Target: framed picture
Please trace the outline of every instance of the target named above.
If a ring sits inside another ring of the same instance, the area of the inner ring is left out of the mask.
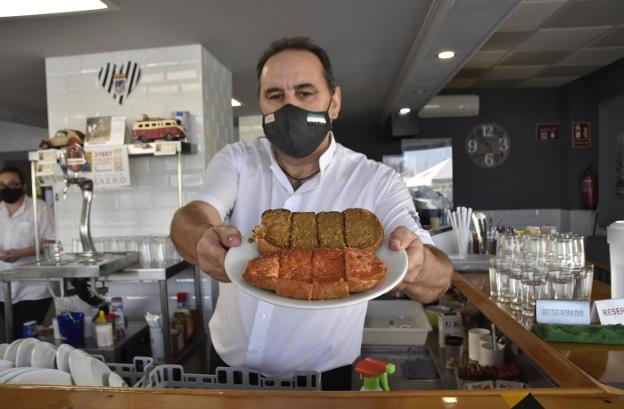
[[[126,129],[125,117],[102,116],[104,117],[95,117],[87,118],[85,141],[85,146],[104,145],[121,145],[125,143]]]

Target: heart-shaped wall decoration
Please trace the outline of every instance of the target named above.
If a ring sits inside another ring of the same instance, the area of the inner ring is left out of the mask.
[[[98,73],[98,82],[104,89],[108,93],[121,105],[128,97],[138,84],[141,76],[140,64],[130,61],[120,65],[113,63],[107,63],[101,67]]]

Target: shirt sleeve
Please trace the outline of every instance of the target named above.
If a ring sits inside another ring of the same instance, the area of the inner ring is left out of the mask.
[[[398,174],[392,169],[386,166],[382,166],[378,171],[377,191],[378,199],[375,212],[379,216],[384,227],[386,236],[387,236],[399,226],[405,226],[419,236],[424,244],[434,245],[433,241],[428,231],[422,228],[419,217],[414,205],[413,200],[405,184]]]
[[[38,218],[39,240],[55,240],[55,230],[54,215],[52,210],[43,200],[38,200]]]
[[[239,161],[238,157],[240,153],[233,145],[227,145],[212,158],[205,171],[203,186],[194,199],[204,201],[213,206],[218,211],[222,221],[224,220],[233,207],[235,203],[238,188],[239,170]]]

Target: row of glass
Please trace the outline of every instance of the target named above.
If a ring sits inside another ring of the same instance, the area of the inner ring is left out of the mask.
[[[489,272],[490,296],[500,308],[506,311],[526,327],[531,328],[535,319],[535,307],[537,299],[569,299],[588,300],[591,295],[594,271],[594,265],[585,265],[585,257],[583,236],[568,233],[560,234],[551,232],[547,234],[519,235],[505,233],[499,235],[497,243],[497,257],[491,260]]]
[[[139,252],[141,264],[159,263],[165,260],[172,260],[181,259],[170,238],[171,237],[153,236],[123,236],[121,237],[101,237],[93,239],[95,247],[98,252],[113,252],[134,251]],[[72,244],[72,252],[82,252],[82,245],[79,239],[73,239]]]
[[[585,264],[584,239],[582,235],[571,233],[562,233],[550,232],[537,234],[518,235],[510,233],[503,233],[498,235],[497,239],[496,258],[499,265],[508,266],[520,264],[537,267],[547,265],[570,269],[582,268]]]

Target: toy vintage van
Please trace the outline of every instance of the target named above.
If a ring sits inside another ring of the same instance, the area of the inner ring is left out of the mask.
[[[168,119],[152,118],[150,119],[145,119],[135,122],[132,127],[132,133],[133,139],[138,140],[143,143],[163,139],[169,141],[175,141],[183,139],[186,137],[184,128],[179,120],[175,119]]]

